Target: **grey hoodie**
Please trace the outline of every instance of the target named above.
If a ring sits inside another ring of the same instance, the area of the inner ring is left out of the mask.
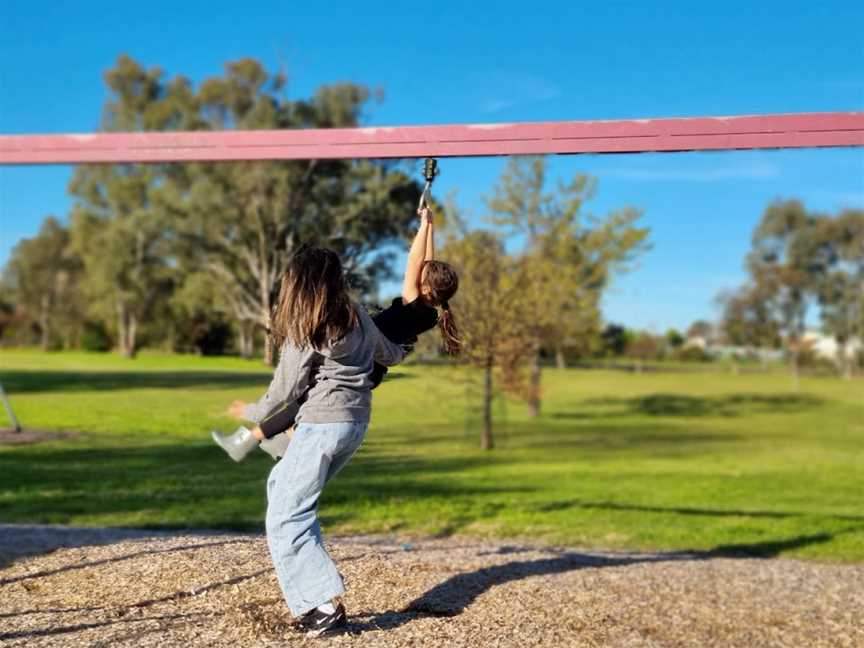
[[[243,417],[257,423],[267,418],[287,402],[295,401],[306,392],[307,397],[300,407],[295,421],[311,423],[355,422],[368,423],[370,415],[372,382],[370,376],[374,361],[386,366],[397,364],[404,358],[405,351],[382,335],[363,307],[354,305],[359,324],[341,339],[320,350],[309,347],[299,349],[286,340],[281,350],[281,357],[268,390],[258,402],[247,405]]]

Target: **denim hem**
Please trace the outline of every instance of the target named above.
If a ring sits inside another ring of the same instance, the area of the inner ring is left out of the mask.
[[[305,604],[302,608],[295,608],[289,604],[289,609],[294,617],[298,618],[310,611],[325,603],[329,602],[334,598],[343,596],[345,593],[345,587],[340,587],[342,588],[335,589],[333,594],[325,595],[327,596],[316,600],[317,602],[312,605]]]

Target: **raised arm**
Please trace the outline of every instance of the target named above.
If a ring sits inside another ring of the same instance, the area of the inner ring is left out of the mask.
[[[421,209],[420,214],[421,218],[419,227],[409,251],[403,283],[402,292],[402,298],[405,303],[413,302],[419,295],[420,274],[426,257],[426,251],[429,226],[426,209]]]
[[[429,261],[434,260],[435,256],[434,243],[434,224],[432,212],[427,207],[426,212],[426,220],[428,221],[426,245],[425,261]]]

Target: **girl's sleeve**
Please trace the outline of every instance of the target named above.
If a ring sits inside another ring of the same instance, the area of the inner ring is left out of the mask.
[[[401,346],[392,342],[382,333],[373,320],[362,306],[356,306],[355,310],[361,320],[361,325],[368,335],[373,346],[373,360],[379,364],[386,366],[392,366],[398,364],[404,359],[406,352]]]
[[[384,366],[392,366],[398,364],[404,359],[406,352],[402,346],[393,343],[381,333],[376,327],[377,336],[373,360]]]
[[[374,361],[384,366],[392,366],[400,363],[404,358],[406,354],[406,350],[401,346],[390,341],[380,330],[363,308],[357,309],[362,312],[361,316],[364,320],[364,324],[372,334],[374,346],[373,357]]]
[[[248,404],[244,410],[244,418],[258,423],[272,414],[286,402],[298,399],[308,388],[317,363],[317,354],[311,349],[299,350],[289,343],[283,346],[280,360],[271,383],[266,392],[258,402]]]

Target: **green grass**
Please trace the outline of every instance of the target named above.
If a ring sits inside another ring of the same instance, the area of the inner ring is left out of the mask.
[[[499,422],[494,452],[480,452],[476,377],[462,368],[413,366],[398,369],[375,394],[372,423],[365,446],[346,470],[327,487],[320,509],[328,532],[394,532],[402,536],[455,534],[604,548],[688,550],[721,554],[780,555],[843,561],[864,561],[864,382],[805,377],[797,394],[786,375],[642,374],[584,370],[544,370],[544,413],[532,421],[518,402],[495,403]],[[12,397],[17,415],[29,427],[77,432],[67,439],[27,446],[0,445],[0,519],[6,521],[128,526],[262,529],[265,504],[264,485],[271,462],[263,453],[240,465],[232,463],[208,440],[211,427],[231,428],[223,410],[233,398],[254,399],[262,393],[271,373],[257,362],[147,354],[132,362],[112,355],[0,351],[0,380]]]

